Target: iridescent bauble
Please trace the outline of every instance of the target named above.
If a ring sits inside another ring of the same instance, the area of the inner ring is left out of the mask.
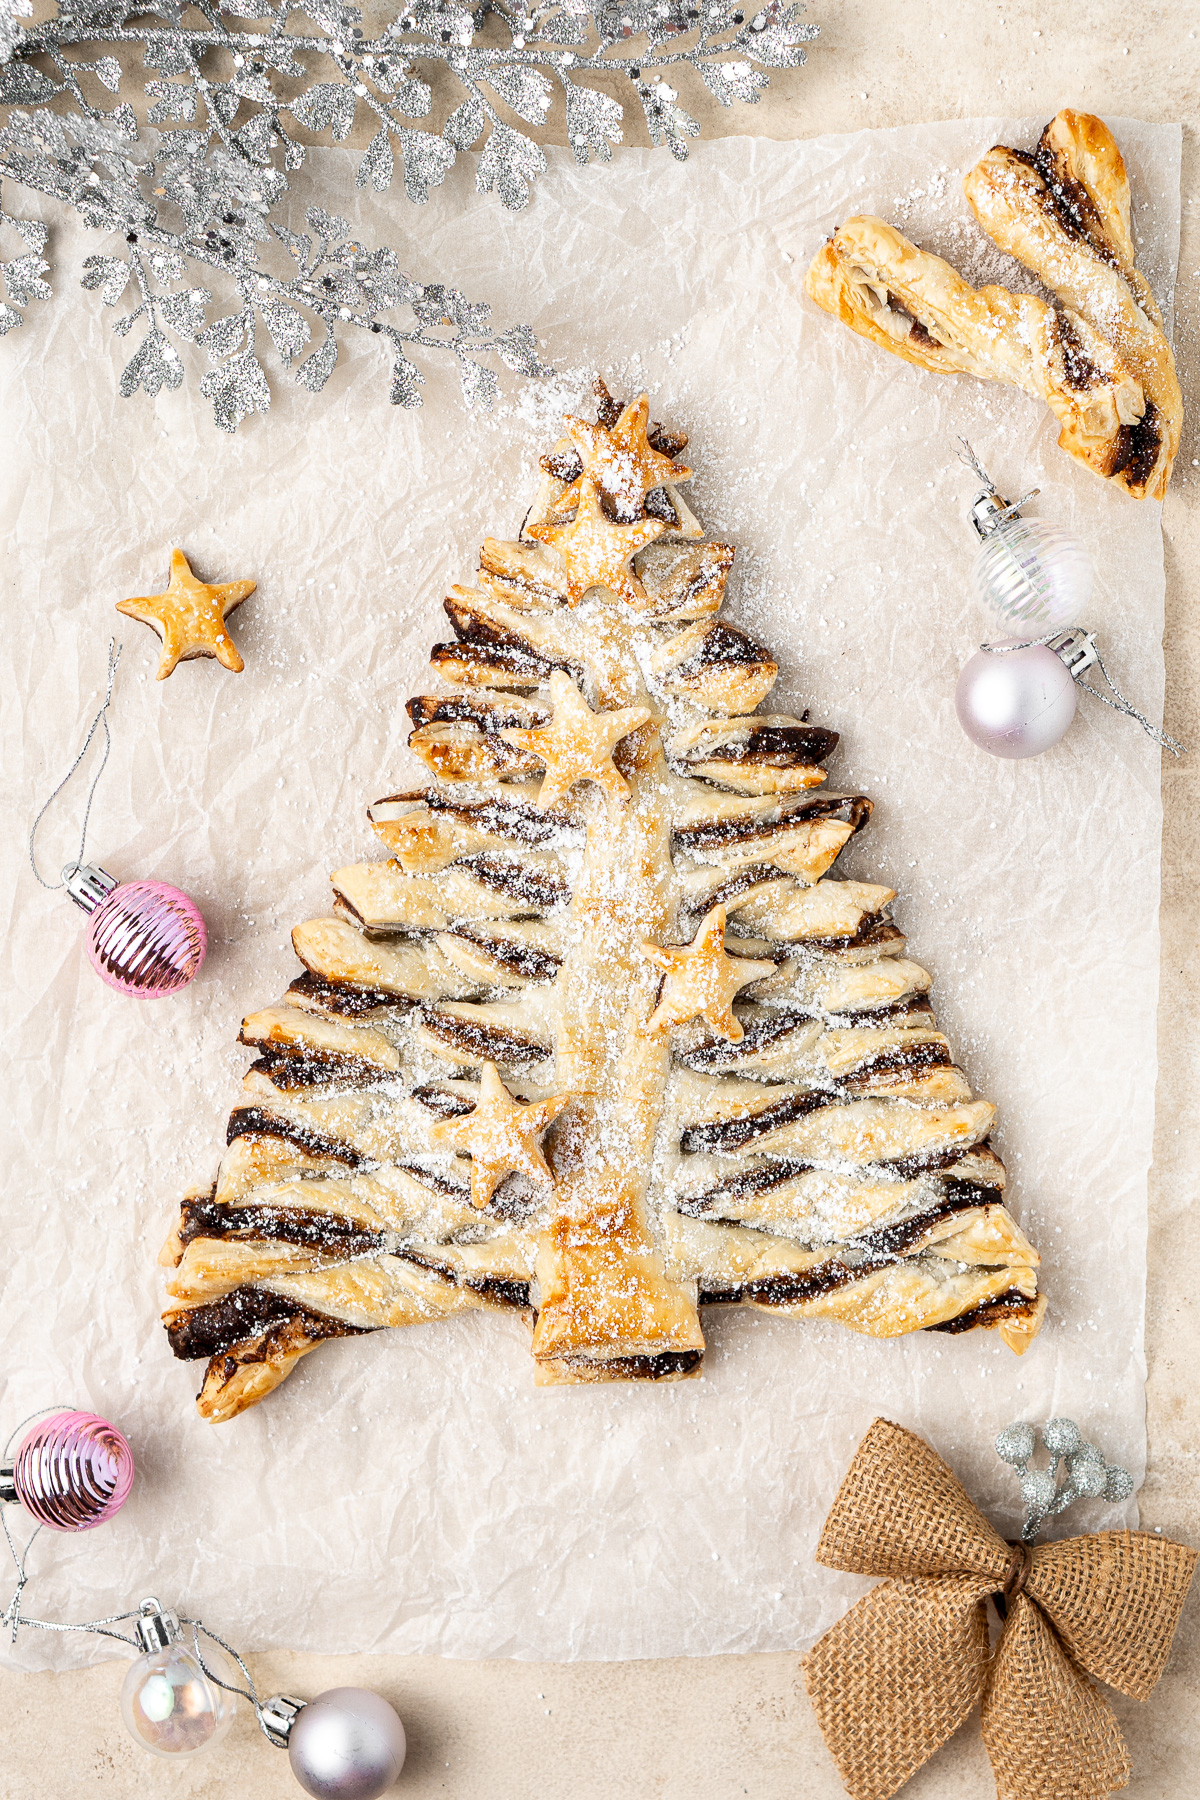
[[[338,1688],[322,1694],[301,1709],[288,1735],[289,1762],[297,1781],[314,1800],[377,1800],[397,1779],[405,1762],[406,1742],[403,1724],[393,1708],[379,1696],[361,1688]]]
[[[1057,526],[1017,515],[989,528],[972,567],[972,579],[979,602],[1001,629],[1017,627],[1028,634],[1039,635],[1054,627],[1077,623],[1084,615],[1092,591],[1093,567],[1089,551],[1073,535]]]
[[[198,1754],[219,1741],[230,1728],[235,1708],[234,1697],[207,1678],[191,1646],[180,1637],[137,1657],[127,1672],[120,1694],[121,1715],[128,1729],[142,1747],[159,1756],[179,1760]],[[225,1659],[206,1642],[203,1659],[225,1681],[236,1680]]]
[[[207,941],[204,921],[193,901],[178,888],[156,880],[118,884],[91,914],[86,943],[88,958],[103,980],[125,994],[151,999],[164,997],[188,985],[198,972],[206,954]]]
[[[1062,738],[1074,718],[1077,700],[1075,680],[1061,659],[1045,645],[1033,645],[997,653],[981,650],[968,661],[959,678],[955,698],[957,716],[969,739],[996,757],[1014,760],[1039,755]]]
[[[55,1530],[70,1532],[90,1529],[113,1515],[125,1501],[133,1484],[134,1466],[131,1450],[123,1434],[105,1420],[89,1413],[70,1411],[56,1414],[35,1426],[23,1439],[12,1465],[11,1482],[23,1506],[39,1523]]]

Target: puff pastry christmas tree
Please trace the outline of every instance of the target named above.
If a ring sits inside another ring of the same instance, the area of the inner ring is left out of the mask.
[[[537,1381],[670,1380],[699,1372],[705,1306],[732,1305],[834,1321],[872,1335],[993,1328],[1020,1353],[1041,1324],[1036,1253],[1003,1205],[1004,1169],[987,1141],[996,1109],[973,1094],[930,1008],[930,980],[890,918],[891,888],[834,876],[837,855],[871,814],[867,798],[822,791],[836,733],[759,709],[778,675],[768,650],[719,616],[734,549],[708,540],[678,492],[685,439],[650,424],[645,396],[620,409],[599,384],[599,421],[568,420],[519,541],[485,541],[475,586],[453,588],[445,604],[456,638],[432,651],[439,689],[411,700],[412,747],[434,777],[429,787],[380,800],[370,811],[387,857],[334,873],[332,912],[293,931],[302,971],[280,1002],[245,1018],[241,1040],[259,1051],[232,1115],[216,1185],[186,1199],[162,1258],[171,1268],[165,1325],[177,1356],[208,1359],[198,1407],[217,1422],[260,1400],[321,1340],[489,1307],[529,1328]]]

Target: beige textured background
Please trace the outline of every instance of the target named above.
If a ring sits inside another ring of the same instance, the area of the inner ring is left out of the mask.
[[[260,1687],[311,1695],[334,1684],[371,1685],[398,1705],[410,1732],[410,1756],[396,1796],[454,1795],[455,1800],[620,1800],[825,1799],[843,1793],[809,1711],[795,1658],[785,1655],[607,1665],[449,1662],[431,1659],[273,1655],[254,1659]],[[710,134],[741,131],[780,139],[1006,110],[1051,114],[1063,105],[1184,123],[1184,210],[1175,338],[1190,412],[1200,403],[1200,181],[1200,0],[1133,7],[1121,0],[812,0],[809,15],[823,29],[805,70],[777,76],[760,106],[720,112],[697,85],[683,96]],[[1164,516],[1167,565],[1167,728],[1199,749],[1181,765],[1164,766],[1163,967],[1157,1133],[1152,1185],[1148,1332],[1150,1465],[1141,1500],[1143,1525],[1200,1544],[1200,1468],[1189,1425],[1193,1367],[1200,1347],[1200,1224],[1188,1210],[1200,1148],[1200,1106],[1193,1045],[1200,1043],[1200,983],[1193,972],[1195,845],[1200,827],[1200,648],[1189,629],[1200,593],[1200,436],[1192,419]],[[244,1712],[220,1753],[184,1769],[148,1760],[124,1734],[115,1705],[123,1664],[110,1662],[84,1673],[0,1678],[0,1798],[16,1800],[142,1795],[279,1800],[298,1794],[283,1757],[266,1747]],[[1200,1741],[1200,1598],[1192,1599],[1164,1682],[1148,1705],[1116,1701],[1136,1765],[1129,1800],[1179,1800],[1196,1792]],[[974,1800],[995,1792],[973,1722],[904,1792],[913,1800]]]

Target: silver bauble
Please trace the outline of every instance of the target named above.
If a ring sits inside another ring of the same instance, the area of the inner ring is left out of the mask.
[[[1030,645],[999,652],[979,651],[964,666],[956,689],[955,702],[958,718],[969,739],[991,754],[1008,760],[1037,756],[1060,740],[1075,717],[1076,683],[1061,658],[1046,645]]]
[[[287,1735],[290,1766],[301,1787],[316,1800],[376,1800],[397,1780],[405,1760],[406,1742],[403,1724],[394,1709],[382,1698],[366,1689],[347,1687],[327,1691],[303,1707]]]

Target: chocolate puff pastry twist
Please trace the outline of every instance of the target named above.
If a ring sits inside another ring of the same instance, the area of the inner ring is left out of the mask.
[[[1063,110],[1047,125],[1033,153],[994,146],[967,175],[963,185],[975,217],[993,240],[1040,278],[1051,300],[991,285],[976,289],[944,260],[919,249],[879,218],[855,217],[838,228],[818,253],[807,274],[806,288],[812,300],[863,336],[920,367],[1007,382],[1046,402],[1059,422],[1059,446],[1134,498],[1163,498],[1168,483],[1182,427],[1182,397],[1161,313],[1137,264],[1130,224],[1130,189],[1123,158],[1105,123],[1094,116]]]

